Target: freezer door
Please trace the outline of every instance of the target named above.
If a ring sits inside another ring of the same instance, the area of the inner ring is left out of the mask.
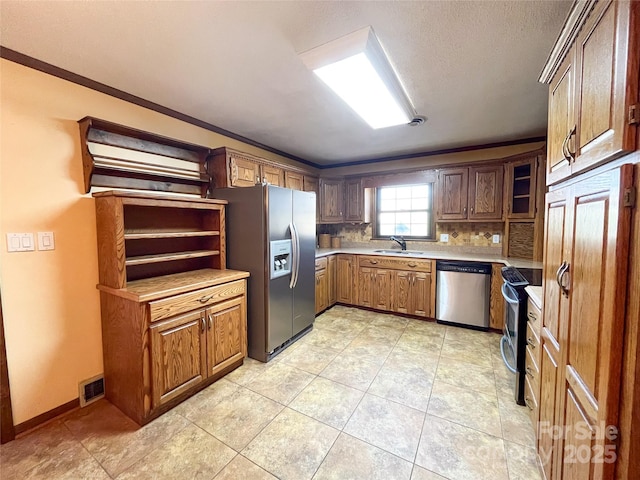
[[[312,325],[315,317],[315,249],[316,235],[315,212],[316,206],[315,193],[298,191],[293,190],[293,223],[297,232],[298,246],[298,263],[294,266],[297,270],[296,282],[294,287],[293,306],[293,335],[297,334],[306,328]]]
[[[268,298],[267,306],[268,310],[267,335],[267,352],[271,352],[293,336],[293,291],[290,287],[290,275],[280,277],[268,280],[268,286],[267,290]],[[267,234],[270,241],[291,239],[290,225],[292,220],[292,190],[271,186],[266,186],[267,194],[266,198],[267,208]],[[295,269],[295,260],[291,267]]]

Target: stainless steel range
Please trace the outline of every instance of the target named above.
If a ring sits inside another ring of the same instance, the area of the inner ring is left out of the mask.
[[[503,267],[501,271],[504,282],[502,286],[502,294],[505,300],[504,333],[500,345],[503,360],[508,369],[515,374],[515,399],[518,404],[525,405],[524,400],[526,341],[527,316],[526,315],[527,295],[524,288],[529,285],[541,285],[541,269],[518,269],[514,267]],[[527,275],[526,279],[523,273]]]

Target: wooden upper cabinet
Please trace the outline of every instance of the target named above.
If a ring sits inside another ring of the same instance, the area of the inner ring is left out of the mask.
[[[229,168],[230,172],[229,176],[230,186],[241,187],[245,187],[252,186],[259,182],[261,177],[260,172],[259,165],[250,160],[238,156],[232,155],[229,160]]]
[[[468,177],[468,168],[457,168],[453,169],[442,170],[438,176],[438,193],[439,205],[437,211],[437,216],[438,220],[467,220]]]
[[[520,218],[531,219],[535,218],[536,210],[537,167],[538,163],[538,156],[531,157],[507,163],[505,167],[506,172],[505,177],[506,217],[512,219],[516,219]]]
[[[344,181],[341,179],[326,179],[320,178],[320,223],[342,223],[344,220],[344,200],[343,196],[344,188]]]
[[[554,52],[563,51],[562,42],[568,42],[569,31],[580,31],[572,45],[566,44],[569,52],[557,70],[552,67],[558,60],[557,55],[552,55],[544,69],[540,80],[550,84],[549,113],[549,137],[547,171],[547,184],[553,184],[573,174],[606,162],[636,149],[637,145],[636,132],[640,115],[640,106],[638,102],[638,42],[634,40],[632,9],[637,7],[634,2],[610,1],[595,2],[592,11],[581,15],[569,15],[569,18],[582,18],[582,23],[566,23]],[[590,2],[576,2],[574,9],[583,10]]]
[[[486,166],[458,168],[442,170],[438,177],[438,198],[437,221],[465,220],[481,221],[488,220],[502,220],[503,165],[488,165]]]
[[[285,169],[284,176],[284,186],[291,189],[304,191],[303,174],[286,170]]]
[[[208,174],[210,178],[209,189],[232,187],[249,187],[261,183],[300,190],[304,188],[304,169],[297,170],[292,166],[287,166],[286,170],[278,163],[226,147],[221,147],[212,150],[206,164]]]
[[[469,167],[468,216],[468,220],[502,220],[503,165],[494,166],[474,167]]]
[[[321,209],[320,206],[320,201],[319,178],[305,175],[303,177],[303,190],[317,193],[316,194],[316,223],[320,223],[320,213]]]
[[[285,180],[284,171],[280,168],[274,166],[268,165],[260,165],[260,177],[263,183],[276,186],[285,187]]]
[[[344,218],[345,222],[370,223],[370,189],[365,189],[363,186],[362,179],[346,179],[344,184],[345,196],[345,214]]]
[[[569,175],[571,157],[566,148],[574,127],[573,96],[575,69],[575,52],[573,49],[567,56],[550,85],[548,112],[548,142],[547,165],[547,185]]]

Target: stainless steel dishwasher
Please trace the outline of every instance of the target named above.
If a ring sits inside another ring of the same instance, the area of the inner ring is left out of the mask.
[[[486,330],[489,326],[491,276],[491,264],[459,261],[436,261],[437,277],[436,282],[436,317],[439,323],[458,325],[475,329]]]

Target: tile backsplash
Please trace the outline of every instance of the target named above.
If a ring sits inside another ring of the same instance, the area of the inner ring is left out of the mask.
[[[457,249],[465,253],[487,253],[501,255],[504,230],[504,223],[436,223],[436,241],[407,241],[407,250],[428,250]],[[318,225],[318,233],[325,233],[341,237],[342,246],[347,247],[380,248],[391,248],[397,244],[389,240],[372,240],[372,224],[340,224],[338,225]],[[448,242],[440,242],[440,234],[448,234]],[[492,239],[495,234],[500,235],[500,243],[494,244]]]

